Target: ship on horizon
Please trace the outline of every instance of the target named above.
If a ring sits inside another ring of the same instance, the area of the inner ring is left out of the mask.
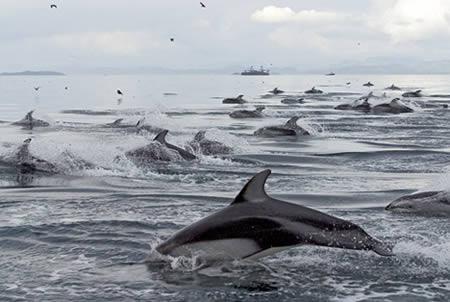
[[[265,76],[270,75],[270,70],[268,69],[264,69],[261,65],[259,70],[253,68],[253,66],[250,67],[250,68],[241,72],[241,75],[246,75],[244,76],[253,75],[263,75]]]

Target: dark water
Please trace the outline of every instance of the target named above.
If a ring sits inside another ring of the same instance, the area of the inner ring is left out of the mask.
[[[407,89],[423,89],[426,95],[441,95],[420,99],[431,104],[450,104],[450,76],[366,76],[276,76],[266,77],[206,76],[94,76],[0,78],[0,120],[9,122],[21,119],[28,110],[36,109],[36,117],[50,121],[51,127],[25,131],[6,122],[0,126],[0,301],[78,301],[82,300],[113,301],[143,300],[184,301],[448,301],[450,294],[450,227],[448,219],[398,215],[384,211],[384,206],[397,197],[417,190],[450,189],[448,170],[450,163],[450,110],[424,109],[412,102],[415,112],[397,115],[374,115],[332,109],[338,104],[349,102],[370,91],[361,84],[370,81],[376,83],[374,93],[379,96],[392,83]],[[311,207],[357,223],[372,235],[394,245],[395,257],[379,257],[376,253],[312,247],[294,248],[254,263],[236,262],[199,271],[195,271],[195,259],[161,257],[152,251],[156,244],[181,228],[228,205],[246,181],[255,173],[269,167],[273,172],[267,184],[267,191],[278,198]],[[144,116],[149,125],[170,129],[168,141],[183,146],[200,129],[208,129],[208,135],[234,148],[233,154],[225,158],[202,156],[195,162],[159,163],[141,170],[123,157],[126,151],[146,144],[154,135],[101,127],[120,117],[131,125]],[[54,163],[64,172],[60,175],[35,174],[25,187],[18,184],[16,169],[8,160],[27,137],[34,138],[29,148],[34,155]],[[302,115],[299,124],[313,133],[311,137],[287,138],[258,138],[251,135],[259,126],[281,124],[294,115]],[[327,93],[318,99],[306,99],[306,103],[297,106],[280,104],[280,98],[260,98],[276,85],[294,96],[314,85]],[[267,105],[264,118],[252,120],[230,119],[228,113],[237,108],[251,108],[258,103]],[[244,105],[221,105],[221,98],[241,94],[251,103]],[[94,164],[96,168],[80,168],[68,162],[67,153]],[[373,102],[382,102],[398,96],[399,92],[388,92],[387,97]],[[117,88],[125,94],[120,102],[115,94]],[[42,86],[38,93],[32,86]],[[343,84],[352,81],[350,88]]]

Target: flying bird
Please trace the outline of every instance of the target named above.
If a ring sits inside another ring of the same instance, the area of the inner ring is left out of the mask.
[[[57,5],[56,4],[52,4],[51,3],[50,8],[57,8]]]
[[[173,42],[174,42],[174,38],[170,38],[170,41]]]
[[[206,8],[206,5],[204,3],[200,2],[200,4],[202,8]]]
[[[33,90],[38,91],[40,88],[40,86],[38,86],[33,88],[35,89]]]
[[[117,92],[117,94],[122,95],[124,94],[122,93],[121,90],[118,89]]]

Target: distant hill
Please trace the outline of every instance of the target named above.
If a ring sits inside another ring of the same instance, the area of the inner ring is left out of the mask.
[[[6,72],[0,73],[0,76],[63,76],[66,74],[62,73],[53,71],[25,71],[21,72]]]

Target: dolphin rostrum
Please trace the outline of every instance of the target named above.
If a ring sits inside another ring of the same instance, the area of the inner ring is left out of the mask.
[[[221,260],[248,259],[257,259],[294,246],[303,245],[312,245],[359,250],[371,250],[382,256],[392,256],[391,248],[367,234],[362,228],[348,221],[299,205],[275,199],[267,195],[264,189],[265,182],[270,174],[271,170],[264,170],[256,175],[247,183],[229,206],[179,231],[155,248],[159,253],[174,256],[198,256],[207,262]]]

